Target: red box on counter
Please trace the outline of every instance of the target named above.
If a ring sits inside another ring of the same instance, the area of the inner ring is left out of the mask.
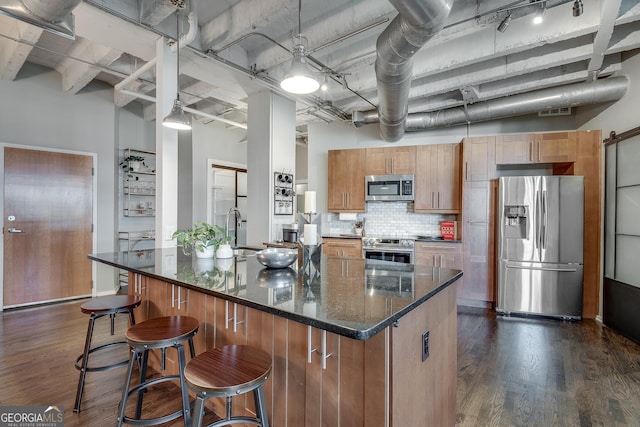
[[[444,240],[455,240],[457,233],[457,221],[440,221],[440,233]]]

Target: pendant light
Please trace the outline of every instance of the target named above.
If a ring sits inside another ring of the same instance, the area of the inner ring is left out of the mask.
[[[190,117],[186,115],[183,109],[182,104],[179,98],[179,59],[180,61],[179,52],[180,37],[179,30],[179,12],[176,12],[177,29],[176,36],[176,61],[177,65],[176,84],[176,98],[174,101],[173,107],[171,111],[163,120],[163,126],[174,129],[181,130],[191,130],[191,124]]]
[[[309,66],[307,62],[305,39],[302,35],[301,26],[301,4],[302,0],[299,0],[298,34],[295,38],[293,53],[293,58],[291,66],[289,70],[284,77],[280,84],[281,88],[288,92],[296,94],[306,94],[314,92],[321,86],[313,71]]]

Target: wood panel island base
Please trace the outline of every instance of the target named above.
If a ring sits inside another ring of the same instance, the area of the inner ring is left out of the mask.
[[[195,340],[197,353],[227,344],[245,344],[260,348],[272,355],[273,370],[265,388],[270,425],[275,426],[358,426],[369,427],[454,426],[456,418],[456,280],[463,275],[457,270],[334,257],[323,254],[316,271],[288,269],[271,270],[263,268],[253,256],[238,256],[231,260],[198,260],[175,249],[158,249],[142,253],[116,253],[89,255],[90,259],[129,271],[129,293],[142,295],[143,303],[136,313],[137,320],[172,314],[182,314],[199,318],[201,325]],[[254,413],[253,399],[239,396],[233,402],[234,413]],[[224,414],[224,401],[212,401],[212,408],[219,416]],[[176,370],[175,355],[168,351],[167,369]],[[159,367],[159,355],[154,355],[155,367]],[[145,256],[146,264],[138,261]]]

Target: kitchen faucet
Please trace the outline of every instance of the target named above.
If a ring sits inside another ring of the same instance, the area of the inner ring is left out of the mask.
[[[226,236],[225,236],[228,240],[229,234],[229,222],[230,216],[232,212],[234,213],[236,218],[239,219],[235,224],[239,227],[241,223],[242,219],[241,213],[240,212],[238,208],[234,207],[233,207],[228,210],[228,211],[226,215],[225,226],[225,230]]]

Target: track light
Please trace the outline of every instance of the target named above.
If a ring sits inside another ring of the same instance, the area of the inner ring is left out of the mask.
[[[574,4],[573,5],[573,15],[574,17],[578,17],[582,15],[583,13],[583,5],[582,0],[575,0]]]
[[[512,16],[510,12],[506,17],[502,20],[497,28],[497,31],[501,32],[505,32],[510,23],[512,19]]]

